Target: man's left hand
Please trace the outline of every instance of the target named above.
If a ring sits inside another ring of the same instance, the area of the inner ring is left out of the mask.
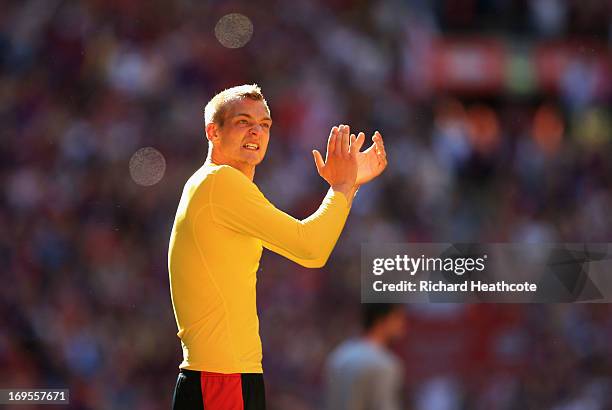
[[[357,164],[358,168],[357,172],[356,185],[359,186],[364,184],[372,180],[381,174],[387,166],[387,159],[382,136],[377,130],[372,137],[373,144],[366,150],[357,154]],[[365,134],[359,132],[358,139],[363,138],[365,139]]]

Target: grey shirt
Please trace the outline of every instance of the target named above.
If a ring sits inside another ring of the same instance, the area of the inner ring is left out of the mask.
[[[332,410],[397,410],[401,408],[400,402],[400,391],[403,379],[402,366],[398,358],[388,350],[363,338],[349,340],[343,343],[332,352],[328,358],[326,365],[326,391],[327,409]]]

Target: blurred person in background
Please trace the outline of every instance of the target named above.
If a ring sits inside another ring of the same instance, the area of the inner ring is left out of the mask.
[[[404,336],[406,331],[406,314],[401,304],[381,304],[363,304],[362,316],[364,332],[361,337],[345,341],[332,352],[327,360],[326,369],[327,410],[396,410],[402,408],[401,390],[403,385],[403,367],[401,361],[389,348],[391,344]]]
[[[279,210],[270,203],[253,182],[256,166],[263,160],[267,150],[272,122],[268,105],[258,85],[242,85],[225,90],[214,97],[205,107],[205,129],[210,148],[205,163],[186,183],[178,208],[170,239],[169,264],[171,295],[183,351],[183,357],[173,399],[173,409],[200,409],[215,410],[264,409],[266,405],[262,363],[262,352],[256,303],[257,272],[263,247],[280,254],[306,267],[320,267],[325,264],[343,228],[355,194],[360,185],[378,176],[387,164],[380,134],[375,134],[372,147],[360,154],[366,134],[353,135],[347,125],[333,127],[329,137],[326,161],[317,150],[312,153],[318,172],[330,185],[328,193],[316,212],[300,221]]]

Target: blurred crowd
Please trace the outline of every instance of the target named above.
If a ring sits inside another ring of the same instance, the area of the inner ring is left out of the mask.
[[[482,95],[449,93],[426,86],[422,80],[424,56],[438,37],[489,36],[528,45],[549,39],[597,42],[612,59],[612,9],[610,2],[594,0],[475,1],[467,0],[290,1],[286,2],[95,0],[68,2],[57,0],[6,0],[0,14],[0,226],[0,387],[69,387],[72,409],[168,409],[181,357],[169,293],[166,262],[169,234],[183,184],[205,159],[207,147],[203,133],[203,106],[218,90],[241,83],[259,83],[270,105],[274,122],[267,158],[258,169],[254,181],[275,205],[303,219],[317,207],[326,189],[312,162],[311,148],[322,150],[331,126],[347,122],[355,131],[382,131],[390,163],[383,177],[360,189],[346,228],[326,268],[307,270],[266,252],[262,261],[257,288],[268,398],[270,409],[317,409],[322,407],[322,366],[328,352],[342,340],[359,332],[360,244],[367,242],[609,242],[612,238],[612,75],[585,60],[566,65],[558,89],[518,94],[504,91]],[[429,410],[464,409],[524,409],[595,410],[612,408],[612,309],[607,305],[431,305],[406,306],[410,327],[408,338],[395,346],[406,367],[406,408]],[[214,30],[221,16],[238,12],[249,18],[254,33],[242,48],[223,47],[223,36],[251,35],[240,23],[229,27],[238,34]],[[140,164],[139,172],[164,172],[157,184],[143,184],[129,167],[133,154],[143,147],[155,147],[157,162]]]

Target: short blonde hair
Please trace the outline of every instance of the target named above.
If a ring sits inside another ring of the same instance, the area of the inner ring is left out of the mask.
[[[261,91],[260,87],[256,84],[246,84],[226,89],[214,96],[206,105],[204,111],[205,121],[205,125],[213,123],[223,126],[226,111],[229,105],[234,102],[243,98],[248,98],[257,101],[263,101],[269,115],[270,113],[270,109]]]

